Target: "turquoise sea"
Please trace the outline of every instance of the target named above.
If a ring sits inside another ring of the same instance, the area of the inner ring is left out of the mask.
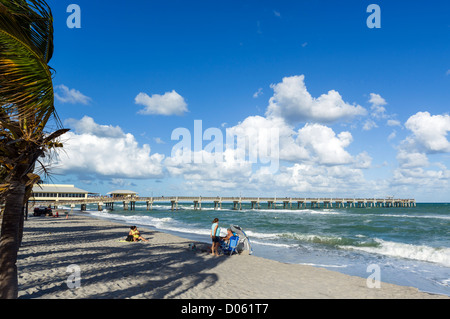
[[[411,208],[391,208],[377,207],[357,208],[283,209],[282,205],[274,209],[264,209],[252,210],[250,205],[244,205],[242,210],[232,210],[232,204],[223,204],[222,210],[214,210],[213,204],[202,204],[202,210],[194,210],[192,203],[179,204],[179,211],[171,211],[170,203],[154,205],[152,211],[147,211],[147,204],[136,202],[136,210],[123,211],[121,205],[116,205],[113,211],[108,210],[98,211],[96,205],[88,206],[86,213],[96,217],[171,233],[190,239],[210,243],[209,233],[212,220],[217,217],[224,236],[230,224],[240,225],[249,237],[253,248],[253,255],[290,263],[312,265],[351,275],[367,278],[372,274],[371,264],[379,266],[382,282],[415,287],[422,291],[450,295],[450,204],[419,204]]]

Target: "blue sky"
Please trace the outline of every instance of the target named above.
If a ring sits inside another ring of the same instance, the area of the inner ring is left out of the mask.
[[[80,188],[104,194],[115,189],[133,189],[143,196],[196,195],[236,195],[283,196],[413,197],[421,201],[450,201],[450,118],[448,114],[450,97],[450,4],[446,1],[414,1],[410,3],[386,1],[213,1],[121,1],[49,0],[55,19],[55,54],[50,64],[56,71],[54,79],[57,112],[64,124],[73,130],[65,137],[66,149],[52,166],[52,183],[74,183]],[[202,120],[203,127],[244,133],[273,126],[280,130],[279,170],[268,173],[262,163],[178,163],[171,152],[178,142],[170,139],[175,128],[186,128],[194,134],[194,120]],[[368,4],[377,3],[381,9],[381,28],[371,29],[366,25]],[[69,29],[65,20],[72,14],[65,11],[72,2],[81,7],[81,28]]]

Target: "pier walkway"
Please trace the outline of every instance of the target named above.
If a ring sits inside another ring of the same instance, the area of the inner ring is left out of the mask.
[[[113,210],[115,204],[122,204],[122,210],[134,210],[136,202],[144,202],[147,206],[147,210],[153,210],[153,203],[171,203],[171,210],[178,210],[180,203],[193,203],[195,211],[202,208],[202,203],[214,203],[214,209],[222,209],[222,203],[233,203],[233,209],[238,210],[242,210],[242,203],[250,204],[252,209],[258,209],[265,208],[272,209],[281,208],[281,203],[283,209],[327,208],[335,208],[358,207],[362,208],[369,207],[415,207],[416,203],[415,199],[399,199],[389,198],[385,199],[369,198],[308,198],[286,197],[282,198],[274,197],[206,197],[178,196],[166,197],[163,196],[159,197],[124,197],[120,198],[102,197],[93,197],[77,200],[65,200],[41,202],[29,202],[35,206],[43,205],[50,206],[71,206],[80,205],[82,210],[86,210],[86,204],[97,204],[99,212],[105,207]]]

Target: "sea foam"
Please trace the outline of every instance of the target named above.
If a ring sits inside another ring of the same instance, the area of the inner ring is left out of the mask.
[[[343,249],[351,249],[384,255],[392,257],[403,258],[428,262],[436,263],[450,268],[450,248],[436,248],[423,245],[416,245],[386,241],[379,239],[374,239],[380,245],[373,247],[339,246]]]

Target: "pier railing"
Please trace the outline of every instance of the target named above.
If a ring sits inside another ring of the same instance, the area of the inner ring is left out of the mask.
[[[213,203],[215,209],[222,209],[222,203],[233,203],[233,209],[238,210],[242,210],[242,203],[251,204],[251,209],[260,209],[264,207],[271,209],[281,208],[288,209],[321,208],[372,207],[415,207],[416,203],[415,199],[399,199],[389,198],[385,199],[379,198],[312,198],[290,197],[232,197],[172,196],[168,197],[162,196],[160,197],[93,197],[77,200],[61,200],[48,202],[30,201],[32,205],[37,206],[41,205],[50,206],[70,206],[81,205],[81,210],[86,210],[86,204],[97,204],[100,211],[105,207],[110,209],[114,209],[114,204],[118,203],[123,205],[123,210],[134,210],[136,202],[145,202],[147,205],[147,210],[153,210],[153,203],[171,203],[171,210],[178,210],[178,204],[192,202],[195,209],[202,209],[202,203]]]

